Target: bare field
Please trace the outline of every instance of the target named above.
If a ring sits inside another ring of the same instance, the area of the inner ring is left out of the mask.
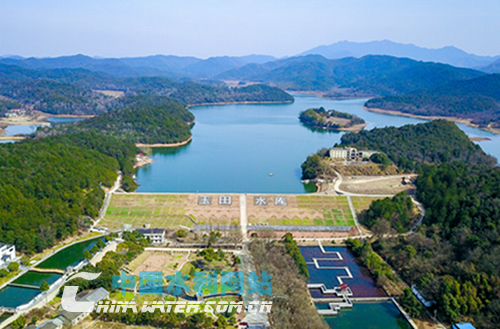
[[[405,191],[410,192],[415,190],[415,186],[408,184],[403,184],[402,181],[404,177],[410,177],[414,180],[417,175],[397,175],[393,176],[343,176],[343,182],[340,186],[341,190],[353,193],[366,194],[396,194]]]
[[[128,267],[135,275],[139,275],[140,271],[162,271],[164,275],[173,274],[188,260],[188,253],[179,253],[159,252],[145,251],[130,263]]]

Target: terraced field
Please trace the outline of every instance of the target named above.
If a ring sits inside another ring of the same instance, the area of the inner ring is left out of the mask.
[[[230,205],[219,205],[215,201],[213,206],[203,205],[199,205],[198,195],[178,194],[115,194],[112,198],[104,218],[99,225],[112,229],[121,229],[125,224],[129,224],[135,228],[142,227],[145,223],[150,223],[151,227],[158,227],[176,229],[180,226],[193,227],[195,222],[197,224],[220,225],[239,224],[239,219],[240,213],[238,196],[232,196],[232,201]],[[218,200],[218,196],[212,196],[214,201]]]
[[[342,196],[319,196],[315,195],[307,196],[301,196],[288,195],[284,196],[267,196],[268,200],[267,205],[256,205],[255,200],[256,196],[247,196],[248,219],[250,224],[277,225],[325,226],[354,226],[355,224],[352,214],[349,207],[347,198]],[[278,197],[287,197],[287,206],[276,206],[272,199]]]
[[[240,199],[243,195],[231,194],[226,195],[218,194],[157,194],[115,194],[100,225],[112,230],[121,229],[126,223],[138,228],[149,222],[152,227],[159,227],[176,230],[179,226],[192,227],[196,224],[203,225],[240,225]],[[346,196],[293,195],[244,195],[246,199],[248,223],[254,225],[287,225],[310,226],[356,226]],[[371,202],[378,198],[368,197],[352,197],[354,207],[357,213],[368,208]]]
[[[381,197],[364,197],[366,196],[360,197],[356,196],[352,196],[351,198],[356,212],[358,214],[364,210],[368,209],[371,203],[376,200],[381,199]]]

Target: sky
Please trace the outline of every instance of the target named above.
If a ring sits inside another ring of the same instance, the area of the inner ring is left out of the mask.
[[[430,48],[453,46],[478,55],[500,55],[500,0],[431,0],[286,0],[86,0],[82,1],[66,0],[0,0],[0,55],[19,55],[25,57],[51,57],[79,54],[106,57],[133,57],[159,54],[207,58],[213,56],[239,56],[253,54],[264,54],[278,57],[292,56],[320,45],[327,45],[344,40],[362,42],[386,39],[402,43],[412,43],[418,46]]]

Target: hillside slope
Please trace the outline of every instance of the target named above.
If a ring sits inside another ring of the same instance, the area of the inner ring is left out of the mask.
[[[395,96],[371,99],[365,105],[366,107],[384,109],[398,111],[409,114],[428,116],[433,116],[454,117],[466,119],[472,119],[472,122],[482,127],[500,127],[500,74],[492,74],[473,79],[453,82],[444,85],[433,89],[417,91],[401,96]]]

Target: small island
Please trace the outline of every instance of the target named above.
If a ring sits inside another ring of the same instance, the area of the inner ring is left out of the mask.
[[[366,123],[362,118],[348,113],[341,112],[334,110],[326,110],[322,107],[318,108],[312,108],[305,111],[301,112],[299,118],[302,123],[309,127],[332,130],[359,132],[366,127]]]

